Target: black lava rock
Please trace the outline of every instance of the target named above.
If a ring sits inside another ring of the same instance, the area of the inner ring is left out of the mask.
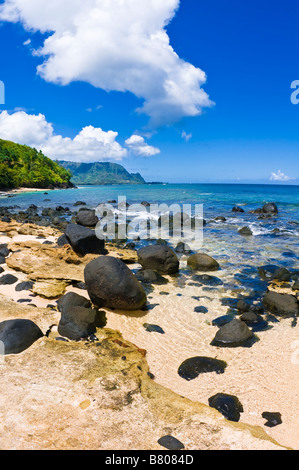
[[[94,305],[98,307],[105,307],[123,310],[138,310],[143,308],[146,303],[146,294],[142,286],[134,275],[126,265],[119,259],[108,256],[102,256],[90,262],[85,268],[84,274],[85,278],[85,282],[89,296]]]
[[[94,254],[100,254],[104,253],[105,245],[104,240],[98,238],[95,232],[89,228],[74,224],[69,224],[66,229],[65,234],[67,239],[69,243],[72,247],[75,252],[84,256],[89,253]]]
[[[87,227],[95,227],[97,224],[99,220],[95,213],[95,210],[85,209],[83,209],[78,212],[76,219],[77,224]]]
[[[164,330],[159,326],[157,325],[145,323],[143,325],[146,330],[146,331],[150,332],[154,332],[162,334],[165,334]]]
[[[67,308],[74,306],[82,307],[87,308],[91,308],[91,304],[90,300],[89,300],[84,297],[79,295],[79,294],[72,292],[68,292],[68,293],[61,297],[60,298],[57,303],[57,306],[60,312],[62,312]]]
[[[22,282],[21,282],[15,286],[15,291],[19,292],[21,291],[25,291],[29,290],[33,288],[34,282],[30,281],[24,281]]]
[[[194,357],[184,361],[180,366],[178,370],[178,374],[183,378],[188,381],[192,380],[198,377],[199,374],[204,373],[215,372],[218,374],[224,373],[225,369],[227,365],[224,361],[208,357]]]
[[[159,445],[169,450],[181,450],[185,448],[184,444],[182,443],[177,439],[172,436],[169,435],[161,437],[158,441]]]
[[[280,424],[282,424],[281,413],[277,412],[263,412],[262,415],[263,418],[267,420],[267,421],[264,425],[268,427],[274,427]]]
[[[163,274],[172,274],[178,272],[179,268],[179,261],[174,251],[169,247],[165,245],[149,245],[149,246],[142,248],[138,252],[138,262],[142,265],[143,269],[150,269],[158,272]]]
[[[60,335],[76,341],[81,339],[86,338],[95,333],[97,328],[103,328],[106,324],[106,317],[105,312],[94,309],[81,307],[82,306],[68,305],[63,306],[61,318],[58,327],[58,331]]]
[[[240,418],[240,414],[244,411],[242,405],[236,396],[226,394],[222,393],[217,393],[217,394],[209,398],[209,406],[218,410],[226,419],[231,421],[238,422]]]
[[[229,347],[236,347],[240,346],[247,345],[249,341],[254,337],[254,335],[244,322],[238,319],[233,319],[233,320],[221,327],[216,334],[215,337],[211,343],[212,346]]]
[[[17,282],[18,280],[19,279],[15,276],[11,274],[6,274],[1,277],[0,278],[0,285],[11,285]]]
[[[8,320],[0,323],[0,340],[4,345],[4,354],[16,354],[20,353],[30,347],[35,341],[44,336],[42,332],[38,326],[30,320],[20,319],[15,319],[13,320]]]
[[[292,295],[288,294],[280,294],[272,291],[268,291],[263,299],[263,303],[266,309],[272,313],[278,315],[288,317],[295,316],[299,314],[299,305],[296,297]]]

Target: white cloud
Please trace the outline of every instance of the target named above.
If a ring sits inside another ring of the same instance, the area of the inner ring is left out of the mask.
[[[152,126],[170,124],[186,116],[196,116],[202,113],[203,108],[213,105],[206,93],[201,87],[206,81],[206,75],[202,70],[181,59],[172,48],[165,28],[175,14],[181,0],[84,0],[10,0],[6,0],[0,7],[0,19],[12,22],[21,22],[27,30],[46,32],[50,33],[40,50],[34,53],[44,58],[44,62],[38,67],[38,72],[46,81],[66,85],[73,81],[84,81],[107,91],[130,92],[145,101],[139,111],[150,116]]]
[[[128,151],[119,144],[116,140],[118,133],[110,130],[106,132],[99,128],[95,128],[91,126],[84,127],[73,139],[55,134],[52,124],[47,121],[44,115],[30,115],[23,111],[10,114],[4,110],[0,115],[0,138],[31,146],[43,151],[45,155],[53,159],[75,161],[88,162],[108,160],[119,161],[128,155]]]
[[[133,134],[130,138],[125,141],[126,145],[130,148],[133,153],[139,156],[141,156],[148,157],[156,155],[160,153],[160,151],[158,148],[148,145],[145,141],[143,137],[135,134]]]
[[[181,136],[187,143],[192,137],[192,133],[188,134],[184,131],[183,131],[181,135]]]
[[[273,181],[287,181],[295,179],[296,178],[290,177],[286,175],[280,170],[279,169],[277,173],[273,172],[271,174],[270,180]]]

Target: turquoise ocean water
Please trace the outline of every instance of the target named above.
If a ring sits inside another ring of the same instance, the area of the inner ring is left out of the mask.
[[[268,264],[275,264],[295,270],[299,267],[299,186],[276,185],[208,184],[147,184],[141,185],[81,186],[76,189],[48,191],[47,196],[43,192],[21,193],[9,198],[2,195],[0,202],[0,206],[17,206],[16,210],[26,209],[30,204],[34,204],[41,209],[49,207],[67,206],[72,210],[77,210],[73,205],[78,200],[86,201],[88,207],[95,208],[98,204],[112,200],[118,200],[119,196],[126,197],[128,204],[146,202],[150,203],[183,204],[203,204],[203,215],[207,223],[204,229],[203,245],[197,248],[216,257],[234,277],[236,272],[247,270],[250,275],[250,269],[254,269],[258,266]],[[276,202],[279,212],[276,216],[269,219],[258,219],[258,214],[250,214],[249,211],[261,207],[268,202]],[[245,226],[250,226],[254,236],[246,237],[239,235],[238,229]],[[245,213],[233,213],[231,208],[237,204],[244,209]],[[212,219],[218,216],[226,217],[226,222],[216,222]]]

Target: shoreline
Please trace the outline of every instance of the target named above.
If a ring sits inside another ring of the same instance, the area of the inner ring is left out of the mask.
[[[297,366],[291,364],[292,344],[296,341],[297,329],[290,326],[291,319],[283,319],[269,330],[258,333],[259,341],[250,348],[213,348],[210,344],[217,329],[211,322],[217,318],[226,314],[227,306],[220,301],[228,294],[221,286],[216,289],[194,283],[191,274],[187,272],[186,255],[180,258],[180,277],[165,276],[169,282],[161,286],[151,284],[147,293],[149,308],[144,312],[115,311],[104,308],[107,319],[106,328],[120,332],[125,340],[146,351],[147,364],[157,386],[164,387],[192,402],[211,410],[208,405],[208,398],[218,392],[234,394],[241,400],[244,409],[239,422],[240,426],[256,426],[281,445],[290,448],[299,448],[299,438],[295,420],[298,402],[293,385],[296,381]],[[75,265],[72,269],[73,251],[66,246],[59,248],[55,247],[57,238],[64,233],[61,228],[14,222],[8,223],[0,222],[1,229],[0,244],[7,243],[12,252],[7,258],[2,275],[11,274],[18,277],[19,282],[33,280],[36,285],[30,292],[16,292],[14,284],[10,286],[0,285],[0,296],[4,296],[16,306],[23,307],[25,312],[43,325],[44,331],[52,324],[58,324],[60,314],[56,307],[56,302],[62,294],[50,296],[56,288],[60,289],[63,279],[67,280],[63,292],[74,292],[88,299],[87,291],[73,286],[69,279],[83,280],[83,260],[75,260]],[[181,362],[195,356],[210,356],[225,360],[229,366],[224,374],[204,374],[188,382],[178,376],[177,371]],[[135,273],[140,269],[135,252],[107,242],[108,254],[126,260],[130,269]],[[282,424],[273,428],[265,428],[261,414],[266,411],[282,413]],[[230,263],[222,259],[220,271],[215,274],[223,282],[230,278]],[[38,354],[39,345],[33,346],[16,357],[8,357],[10,365],[27,358],[36,349]],[[146,331],[144,323],[157,325],[165,331],[164,335]],[[243,442],[238,438],[232,441],[232,448],[238,448],[244,446],[255,447],[242,436]],[[192,440],[185,427],[180,437],[186,443]],[[209,311],[196,314],[195,309],[199,303]],[[213,239],[206,247],[208,252],[215,248]],[[1,321],[7,319],[5,309],[1,313]],[[54,344],[58,334],[55,326],[53,330]],[[110,379],[113,383],[113,364],[111,364]],[[48,392],[43,385],[42,392],[46,397]],[[45,309],[43,316],[39,317],[40,309]],[[213,446],[219,449],[219,444],[213,441]],[[260,448],[264,448],[264,442],[260,441]],[[80,390],[83,404],[84,392]],[[226,420],[225,425],[231,424]],[[72,348],[72,343],[67,343]]]

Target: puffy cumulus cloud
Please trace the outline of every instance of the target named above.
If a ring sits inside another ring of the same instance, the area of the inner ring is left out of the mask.
[[[277,173],[273,172],[271,174],[270,180],[273,181],[287,181],[295,179],[296,178],[290,177],[288,176],[279,170],[278,171]]]
[[[133,134],[130,138],[125,141],[126,144],[131,150],[135,155],[141,156],[148,157],[156,155],[160,153],[160,149],[157,148],[149,145],[146,143],[143,137],[135,134]]]
[[[213,105],[206,93],[201,87],[206,81],[206,75],[202,70],[181,59],[172,48],[165,28],[175,14],[181,0],[83,0],[7,0],[0,7],[0,19],[12,22],[21,22],[26,29],[50,33],[39,50],[34,53],[44,57],[44,61],[38,68],[38,73],[47,81],[64,85],[74,81],[84,81],[107,91],[131,92],[144,101],[143,106],[137,110],[150,116],[152,126],[170,124],[186,116],[196,116],[202,113],[203,108]]]
[[[73,139],[55,134],[52,124],[47,121],[44,115],[40,114],[36,115],[31,115],[21,111],[10,114],[5,110],[0,115],[0,138],[31,146],[43,151],[45,155],[53,159],[74,161],[89,162],[108,160],[119,161],[128,155],[128,151],[119,144],[116,140],[118,133],[110,130],[106,132],[101,129],[90,126],[84,127]]]

